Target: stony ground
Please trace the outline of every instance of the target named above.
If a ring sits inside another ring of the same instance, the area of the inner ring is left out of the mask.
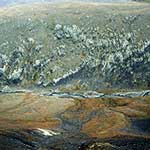
[[[150,30],[149,30],[150,4],[130,2],[126,3],[89,3],[74,2],[70,3],[66,3],[52,4],[48,3],[29,5],[22,5],[6,7],[0,9],[0,57],[2,57],[0,61],[0,70],[2,75],[0,75],[0,84],[19,84],[23,86],[37,85],[43,85],[45,86],[55,84],[60,79],[76,72],[75,76],[71,77],[71,84],[73,88],[79,83],[79,87],[93,90],[105,87],[114,86],[119,86],[120,82],[126,88],[125,86],[134,86],[147,87],[149,84],[149,68],[145,65],[149,66],[149,59],[150,52],[145,48],[149,45],[150,37],[149,39]],[[86,63],[89,68],[90,69],[81,71],[81,66]],[[134,58],[131,63],[129,58],[133,56]],[[144,61],[140,67],[138,66],[143,59]],[[67,79],[65,82],[66,85],[70,84]],[[144,75],[140,73],[144,71]],[[125,79],[126,75],[129,77]],[[115,83],[111,84],[113,80]],[[123,72],[122,70],[127,70]]]

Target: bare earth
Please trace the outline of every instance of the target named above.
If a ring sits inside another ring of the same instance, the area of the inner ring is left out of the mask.
[[[41,96],[36,93],[19,93],[17,94],[14,93],[10,94],[0,94],[0,99],[0,148],[9,150],[13,147],[14,149],[18,150],[30,147],[31,150],[34,150],[38,148],[49,150],[49,148],[64,150],[67,146],[67,149],[71,148],[73,142],[73,149],[88,149],[83,147],[89,147],[88,142],[98,142],[103,143],[100,147],[111,146],[106,143],[113,143],[113,145],[123,145],[127,148],[142,147],[149,147],[150,142],[150,130],[149,126],[150,120],[149,118],[150,114],[150,97],[124,98],[91,98],[83,99],[61,98],[56,97],[52,96]],[[82,143],[86,143],[82,147]],[[115,141],[115,140],[120,141],[120,143]],[[19,145],[18,142],[22,142]]]

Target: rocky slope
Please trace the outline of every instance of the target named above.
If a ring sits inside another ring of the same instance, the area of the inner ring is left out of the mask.
[[[87,3],[66,3],[65,6],[62,4],[55,4],[51,5],[46,3],[42,5],[35,4],[32,9],[28,6],[17,6],[18,14],[15,13],[16,7],[11,7],[8,9],[1,9],[2,16],[1,17],[1,25],[0,32],[3,33],[1,37],[0,56],[0,82],[1,86],[5,85],[38,86],[57,88],[61,89],[62,87],[66,88],[70,85],[88,90],[96,90],[104,88],[148,88],[150,83],[149,78],[150,71],[148,66],[150,62],[149,58],[150,54],[149,23],[149,4],[129,3],[124,5],[118,4],[112,4],[96,3],[88,5]],[[88,6],[88,11],[82,9]],[[24,7],[28,11],[22,11]],[[39,9],[38,13],[34,8]],[[48,11],[50,7],[52,11]],[[10,14],[11,10],[14,12]]]

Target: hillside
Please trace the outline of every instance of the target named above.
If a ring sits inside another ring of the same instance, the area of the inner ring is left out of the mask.
[[[124,3],[120,2],[107,3],[75,1],[77,2],[55,3],[44,2],[42,3],[11,4],[0,8],[0,150],[143,150],[150,150],[150,69],[150,4],[146,3],[128,2]]]
[[[88,89],[98,89],[110,87],[124,87],[122,88],[132,87],[147,88],[149,85],[149,70],[142,70],[149,65],[149,50],[142,56],[141,54],[149,44],[149,27],[150,5],[145,3],[127,3],[123,4],[119,3],[65,3],[58,4],[44,3],[31,5],[15,6],[0,9],[0,51],[2,55],[1,58],[1,85],[13,85],[18,84],[22,86],[39,85],[44,86],[57,85],[61,86],[62,83],[74,85],[74,82],[79,83],[78,87],[84,87]],[[139,70],[135,70],[135,66],[138,65],[143,57],[145,61]],[[132,66],[126,63],[132,56],[136,58],[133,58]],[[110,64],[114,64],[117,69],[111,71],[109,68]],[[116,66],[117,61],[121,61],[122,66]],[[140,74],[144,71],[146,71],[144,76]],[[124,68],[125,72],[121,73]],[[125,79],[127,75],[129,77]],[[107,60],[107,65],[105,64]],[[136,81],[141,81],[141,83]]]

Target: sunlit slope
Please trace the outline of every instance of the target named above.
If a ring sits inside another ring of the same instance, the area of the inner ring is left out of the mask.
[[[150,5],[145,3],[84,3],[71,2],[73,3],[61,3],[57,4],[47,3],[41,3],[30,5],[20,5],[2,8],[0,10],[0,53],[10,55],[15,49],[19,49],[21,47],[24,40],[30,38],[34,39],[36,44],[42,47],[40,55],[39,53],[36,59],[41,59],[49,57],[53,57],[53,54],[56,55],[56,59],[54,59],[45,67],[47,67],[44,72],[48,78],[46,78],[46,82],[50,81],[54,79],[60,78],[71,70],[74,71],[85,61],[89,60],[89,51],[84,49],[84,45],[88,46],[92,38],[93,42],[96,35],[96,40],[100,40],[99,35],[107,32],[104,31],[117,26],[119,32],[124,25],[124,18],[129,21],[135,18],[135,20],[128,32],[133,31],[138,31],[138,36],[137,41],[146,41],[150,40],[150,32],[149,28],[150,22],[149,18],[150,16]],[[73,41],[67,37],[63,37],[61,40],[56,37],[55,29],[60,25],[67,28],[67,30],[73,29],[78,30],[81,34],[86,35],[86,41]],[[97,58],[93,58],[94,62]],[[91,45],[89,49],[91,51]],[[97,55],[93,56],[96,57]]]

